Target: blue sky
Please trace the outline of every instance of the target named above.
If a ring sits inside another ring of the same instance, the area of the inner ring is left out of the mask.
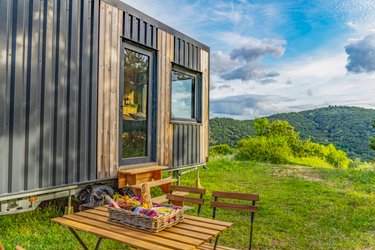
[[[332,105],[341,105],[356,106],[375,109],[375,0],[369,0],[228,0],[230,1],[216,0],[123,0],[128,4],[146,13],[208,45],[211,49],[211,117],[230,117],[238,119],[251,119],[284,112],[294,112]]]

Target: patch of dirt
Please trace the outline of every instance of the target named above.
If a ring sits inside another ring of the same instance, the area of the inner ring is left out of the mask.
[[[274,173],[275,176],[280,177],[295,177],[311,181],[324,181],[324,177],[320,174],[314,171],[313,170],[313,169],[305,167],[294,167],[292,168],[281,168],[277,169]]]

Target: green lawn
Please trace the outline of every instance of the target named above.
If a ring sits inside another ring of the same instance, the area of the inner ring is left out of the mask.
[[[209,191],[205,199],[209,201],[212,190],[218,190],[251,193],[258,193],[261,199],[259,203],[260,211],[255,217],[254,232],[254,249],[375,249],[375,169],[361,170],[337,170],[295,166],[284,166],[235,161],[217,158],[211,160],[207,166],[209,169],[200,171],[201,184]],[[0,240],[6,249],[13,249],[17,243],[28,249],[80,249],[79,245],[69,230],[63,227],[50,223],[49,219],[61,214],[51,207],[46,209],[18,215],[0,216]],[[248,225],[249,217],[243,213],[222,210],[218,210],[217,219],[235,222],[234,226],[225,232],[220,240],[220,244],[243,249],[247,248],[249,229]],[[105,239],[102,244],[102,249],[127,249],[127,247]],[[182,185],[194,185],[196,172],[192,172],[182,177]],[[95,239],[89,235],[80,232],[85,241],[90,242],[92,249],[95,244]],[[202,212],[204,217],[211,217],[211,210],[207,201]]]

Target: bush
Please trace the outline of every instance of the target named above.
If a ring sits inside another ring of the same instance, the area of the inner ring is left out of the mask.
[[[292,152],[288,144],[287,138],[283,137],[269,137],[262,136],[258,137],[252,137],[239,141],[237,148],[237,158],[245,160],[250,160],[264,162],[268,162],[278,164],[278,163],[282,164],[289,163],[288,157],[292,155]]]
[[[228,155],[233,154],[234,151],[233,150],[229,145],[225,144],[221,144],[219,145],[211,146],[209,152],[210,150],[210,155],[214,156],[215,155]]]

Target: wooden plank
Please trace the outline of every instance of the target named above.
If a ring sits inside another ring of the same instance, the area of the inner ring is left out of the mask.
[[[148,183],[150,187],[150,188],[172,183],[177,181],[177,179],[173,179],[169,178],[170,179],[163,179],[155,181],[149,182]],[[140,184],[130,186],[137,189],[140,189],[144,183]]]
[[[181,228],[174,226],[175,227],[168,228],[163,231],[165,231],[174,233],[197,239],[200,239],[206,241],[211,239],[212,237],[212,235],[205,233],[197,232]]]
[[[108,102],[109,108],[109,139],[110,148],[109,155],[109,177],[116,177],[118,168],[118,149],[117,144],[118,140],[118,114],[119,106],[118,108],[119,88],[119,78],[118,74],[119,62],[119,42],[120,38],[119,29],[119,12],[117,8],[112,8],[112,26],[110,31],[111,33],[111,45],[108,49],[110,50],[110,78],[109,82],[110,86],[110,92],[109,94],[110,98]]]
[[[204,200],[199,198],[186,197],[174,195],[167,194],[167,199],[172,201],[176,201],[187,202],[197,204],[203,204],[204,202]]]
[[[198,226],[190,225],[183,223],[181,223],[174,226],[175,227],[192,231],[201,233],[208,234],[213,236],[217,236],[221,232],[220,230],[216,230],[205,228],[200,227]]]
[[[176,186],[172,185],[174,186],[170,186],[170,190],[175,191],[179,191],[193,193],[200,194],[204,194],[206,193],[206,189],[198,188],[183,186]],[[175,193],[176,192],[172,193],[175,194]]]
[[[104,109],[103,104],[104,98],[103,94],[104,92],[104,88],[103,84],[104,80],[105,62],[104,63],[105,41],[105,17],[106,19],[105,10],[105,4],[102,0],[100,3],[100,12],[99,35],[100,33],[99,40],[99,60],[98,83],[98,113],[97,117],[98,121],[97,134],[97,170],[98,178],[104,178],[103,174],[104,170],[103,153],[103,140],[104,132],[103,128],[104,124]]]
[[[213,193],[212,191],[212,196],[214,197],[221,198],[225,198],[236,199],[254,201],[259,201],[259,195],[255,194],[236,193],[230,192],[214,191]]]
[[[82,216],[78,214],[73,214],[62,217],[68,219],[85,224],[106,230],[110,232],[120,233],[123,235],[135,238],[139,240],[145,241],[151,243],[160,245],[174,249],[192,249],[192,246],[184,243],[179,242],[176,238],[175,240],[166,239],[162,237],[158,237],[157,234],[152,234],[136,230],[130,228],[124,227],[120,224],[102,223],[104,222],[98,221],[97,217],[93,219]]]
[[[201,138],[201,162],[207,162],[208,152],[209,141],[208,134],[208,125],[209,113],[208,109],[209,99],[209,84],[208,79],[209,75],[208,64],[209,64],[208,59],[208,54],[205,50],[201,50],[200,56],[201,58],[200,65],[202,73],[202,117]]]
[[[130,246],[142,249],[155,249],[166,250],[170,248],[150,243],[136,238],[123,235],[123,234],[110,231],[85,224],[65,218],[59,217],[60,218],[55,218],[50,221],[75,229],[85,232],[91,233],[101,237],[118,241],[124,243],[129,244]]]
[[[184,219],[184,223],[190,225],[199,226],[199,227],[211,229],[216,230],[222,231],[226,229],[227,227],[225,226],[217,225],[205,222],[201,222],[193,220],[188,219]]]
[[[258,207],[250,205],[236,204],[233,203],[219,202],[214,201],[210,203],[212,207],[228,209],[240,211],[247,212],[256,212],[258,211]]]
[[[206,222],[211,224],[224,226],[229,227],[234,223],[228,222],[220,221],[206,218],[194,216],[188,215],[184,215],[184,218],[191,220],[193,220],[199,222]]]
[[[173,166],[169,163],[170,156],[172,151],[171,149],[172,145],[171,142],[171,138],[173,134],[170,130],[171,105],[171,97],[170,99],[171,93],[171,68],[173,60],[174,42],[173,44],[174,38],[174,36],[168,33],[167,32],[166,40],[167,38],[166,47],[166,75],[165,94],[166,98],[165,99],[165,123],[163,124],[165,132],[165,143],[166,147],[165,152],[165,160],[167,164],[171,167]]]
[[[167,167],[165,166],[151,166],[147,167],[138,168],[130,169],[120,169],[119,172],[123,174],[131,174],[129,175],[135,174],[148,172],[162,170],[167,169]]]
[[[196,239],[174,233],[164,231],[164,230],[157,233],[150,233],[146,232],[130,227],[114,222],[108,221],[108,215],[102,215],[84,212],[80,212],[75,214],[77,214],[77,215],[96,220],[102,222],[100,223],[105,223],[113,225],[121,226],[122,228],[126,228],[137,231],[140,231],[146,234],[155,235],[159,237],[170,239],[175,240],[173,239],[178,239],[178,241],[189,244],[193,245],[197,245],[202,244],[203,240]]]

